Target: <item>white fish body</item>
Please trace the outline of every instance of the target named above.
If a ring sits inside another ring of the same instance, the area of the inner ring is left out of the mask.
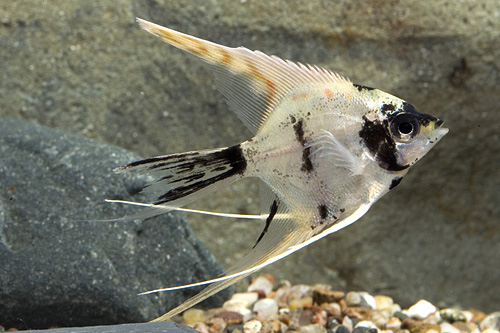
[[[157,180],[144,190],[150,194],[155,205],[162,205],[174,209],[185,205],[208,193],[243,177],[258,177],[273,191],[264,212],[265,227],[252,251],[236,265],[228,270],[225,277],[199,283],[210,285],[197,295],[155,320],[165,320],[185,310],[249,274],[359,219],[373,203],[398,184],[411,165],[426,154],[449,130],[441,127],[443,122],[432,116],[418,112],[413,106],[398,98],[378,90],[354,84],[337,74],[318,67],[298,64],[242,48],[229,48],[193,37],[143,20],[137,19],[141,27],[172,45],[194,54],[215,66],[217,87],[226,97],[231,108],[255,135],[252,139],[232,147],[162,156],[135,162],[119,169],[146,172]],[[163,213],[165,209],[154,208],[130,218],[143,218]],[[187,285],[162,290],[169,290],[191,286]]]

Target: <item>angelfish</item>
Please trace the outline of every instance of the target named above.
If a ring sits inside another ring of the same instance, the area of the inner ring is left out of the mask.
[[[117,171],[137,171],[151,175],[155,180],[144,189],[151,196],[152,208],[129,218],[144,218],[182,207],[211,192],[244,177],[258,177],[268,190],[262,212],[263,230],[249,254],[228,270],[223,277],[197,283],[152,291],[172,290],[207,284],[204,290],[154,321],[165,320],[187,309],[249,274],[294,252],[315,241],[356,221],[366,213],[372,204],[400,183],[410,167],[423,157],[448,131],[443,125],[443,121],[431,115],[419,112],[414,106],[399,98],[374,88],[355,84],[338,74],[319,67],[297,63],[241,47],[230,48],[175,31],[138,18],[139,26],[173,46],[198,56],[214,67],[218,89],[226,98],[230,107],[255,136],[246,141],[229,147],[160,156],[138,161],[122,167]]]

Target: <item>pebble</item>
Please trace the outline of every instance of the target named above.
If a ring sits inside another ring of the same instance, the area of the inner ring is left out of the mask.
[[[302,298],[306,296],[310,296],[309,294],[311,290],[311,287],[307,285],[299,284],[300,285],[295,285],[291,287],[290,286],[289,295],[289,299],[295,299]]]
[[[365,320],[358,322],[355,326],[355,328],[359,327],[363,327],[368,329],[373,328],[375,328],[376,329],[377,327],[373,322]]]
[[[427,318],[423,319],[423,323],[430,324],[436,324],[436,325],[442,322],[443,320],[441,317],[440,313],[441,312],[437,311],[428,316]]]
[[[376,306],[375,309],[379,310],[386,309],[392,309],[392,308],[394,304],[393,300],[391,297],[382,295],[375,295],[374,298]]]
[[[226,327],[227,326],[225,321],[221,318],[214,317],[210,319],[209,319],[207,323],[208,325],[209,331],[214,333],[219,332],[223,332]]]
[[[290,291],[291,287],[289,286],[282,286],[276,290],[273,297],[276,301],[281,309],[281,307],[286,307],[288,306]]]
[[[343,325],[340,325],[336,327],[334,331],[336,333],[348,333],[350,332],[348,328],[347,327]]]
[[[240,324],[242,323],[244,318],[243,315],[237,312],[224,310],[218,313],[213,317],[218,318],[222,318],[225,322],[227,326],[232,325]]]
[[[243,330],[243,325],[231,325],[226,328],[227,333],[243,333],[244,329]]]
[[[444,322],[440,324],[441,332],[452,333],[459,333],[462,331],[448,322]]]
[[[437,309],[434,305],[429,302],[425,300],[420,300],[415,304],[410,307],[406,312],[406,313],[409,317],[421,319],[427,318],[429,315],[437,311]]]
[[[269,280],[270,279],[264,276],[258,276],[252,283],[248,288],[247,291],[250,292],[261,292],[265,295],[267,296],[273,289],[273,282]]]
[[[191,325],[194,329],[201,333],[210,333],[209,327],[205,323],[201,322],[198,322]]]
[[[391,317],[386,324],[386,327],[389,329],[396,329],[400,328],[402,323],[400,319],[396,317]]]
[[[345,293],[341,291],[334,291],[322,288],[315,288],[313,291],[313,300],[315,303],[320,305],[324,303],[331,303],[336,302],[340,300],[345,297]]]
[[[362,326],[358,327],[357,327],[352,330],[352,333],[377,333],[378,331],[378,329],[376,328],[370,328]]]
[[[284,323],[277,319],[273,319],[275,320],[264,322],[262,326],[261,332],[286,332],[288,327]]]
[[[223,308],[225,310],[235,312],[241,314],[243,317],[243,321],[247,321],[251,319],[252,317],[252,313],[250,309],[242,302],[238,301],[228,301],[224,303]]]
[[[191,325],[195,323],[200,323],[204,322],[206,318],[205,311],[203,310],[191,308],[191,309],[186,310],[183,315],[183,318],[186,325]]]
[[[315,324],[319,324],[325,327],[326,327],[327,323],[327,315],[326,311],[322,310],[318,311],[313,313],[312,323]]]
[[[326,333],[327,331],[325,327],[319,324],[313,324],[311,325],[301,326],[300,328],[300,332],[303,333]]]
[[[449,308],[445,309],[443,309],[439,311],[440,317],[444,320],[450,323],[453,323],[459,321],[465,322],[466,318],[463,312],[457,309]]]
[[[249,306],[257,301],[259,296],[257,292],[248,292],[244,293],[234,293],[230,300],[225,303],[230,302],[232,301],[237,302],[242,302],[245,306]]]
[[[385,327],[388,321],[391,317],[391,315],[389,312],[383,311],[374,311],[371,317],[371,321],[378,327]]]
[[[255,319],[246,322],[243,327],[244,331],[244,333],[259,333],[262,327],[262,323],[258,320],[255,320]]]
[[[351,307],[354,306],[368,307],[372,309],[376,309],[377,308],[377,304],[376,303],[375,298],[366,292],[357,292],[351,291],[346,294],[345,298],[347,305]]]
[[[353,330],[353,324],[352,319],[347,316],[345,316],[342,321],[342,325],[348,329],[349,331],[349,332]]]
[[[500,329],[500,312],[493,312],[487,316],[481,321],[480,326],[481,330],[483,330],[490,329],[499,331]]]
[[[440,333],[442,328],[438,325],[430,324],[426,324],[418,322],[417,322],[409,329],[411,333]]]
[[[258,294],[254,292],[250,292],[248,293],[235,293],[230,300],[226,301],[223,305],[223,309],[229,311],[237,312],[243,316],[243,322],[250,320],[252,316],[252,312],[249,308],[258,298]]]
[[[308,306],[312,306],[313,302],[312,297],[309,296],[298,299],[293,299],[291,302],[290,300],[289,309],[292,310],[299,308],[302,308]]]
[[[321,304],[321,306],[322,309],[327,312],[328,316],[340,317],[341,315],[341,307],[339,303],[325,303]]]
[[[271,319],[277,315],[279,308],[277,302],[273,299],[268,298],[264,298],[256,302],[253,307],[253,311],[258,314],[257,315],[258,319],[263,321]]]

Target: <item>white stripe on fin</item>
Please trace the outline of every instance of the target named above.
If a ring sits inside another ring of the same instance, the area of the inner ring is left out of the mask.
[[[162,209],[167,211],[171,211],[173,210],[199,214],[215,216],[232,218],[245,219],[257,219],[262,220],[262,215],[239,214],[225,213],[208,211],[191,209],[184,208],[178,207],[171,207],[163,205],[157,205],[131,201],[119,200],[105,199],[105,202],[112,203],[118,203],[131,205],[151,208],[155,208]],[[114,220],[108,220],[111,221],[116,221]],[[105,220],[101,220],[104,222]]]

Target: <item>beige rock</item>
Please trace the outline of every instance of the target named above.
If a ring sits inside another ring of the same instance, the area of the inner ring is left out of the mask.
[[[192,325],[192,324],[205,321],[206,317],[205,311],[200,309],[191,308],[191,309],[186,310],[183,314],[183,319],[185,324],[188,325]]]
[[[251,320],[244,323],[244,333],[258,333],[260,332],[262,327],[262,323],[260,321],[256,320]]]
[[[290,302],[289,307],[290,310],[294,310],[298,308],[302,308],[306,306],[311,306],[313,303],[312,297],[309,296],[298,299],[294,299]]]

